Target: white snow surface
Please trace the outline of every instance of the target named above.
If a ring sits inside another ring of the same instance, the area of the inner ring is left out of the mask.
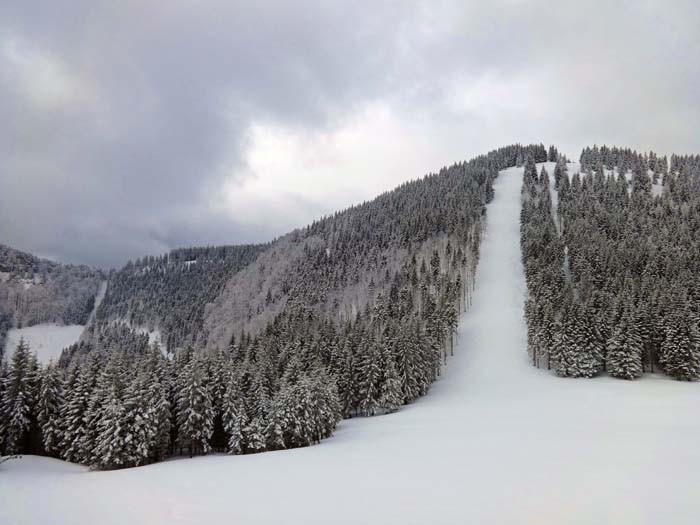
[[[5,356],[11,357],[15,349],[22,337],[29,346],[31,351],[36,353],[39,363],[47,364],[52,358],[55,363],[60,356],[63,349],[77,342],[85,327],[81,325],[61,325],[53,323],[45,323],[29,327],[9,329],[5,343]],[[0,515],[0,524],[3,519]]]
[[[55,362],[59,359],[63,349],[77,342],[85,328],[85,325],[62,325],[55,323],[45,323],[29,327],[9,329],[5,343],[5,356],[11,356],[22,337],[27,342],[32,352],[36,353],[38,361],[43,364],[48,364],[51,359]],[[107,287],[107,281],[103,280],[97,292],[93,309],[88,318],[88,325],[94,320],[95,313],[104,298]]]
[[[653,375],[632,383],[605,377],[589,380],[562,379],[528,364],[523,308],[526,290],[519,249],[519,197],[523,169],[504,170],[495,183],[496,196],[488,210],[488,222],[472,309],[462,318],[457,354],[426,397],[394,414],[372,418],[356,418],[341,423],[334,437],[310,448],[243,456],[214,455],[110,472],[95,472],[57,460],[30,456],[0,466],[0,524],[121,524],[125,523],[180,524],[220,523],[265,524],[542,524],[697,524],[700,511],[700,446],[700,385],[676,382]]]

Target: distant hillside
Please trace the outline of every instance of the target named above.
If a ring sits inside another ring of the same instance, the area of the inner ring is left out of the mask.
[[[97,311],[96,320],[101,324],[113,321],[121,321],[131,326],[160,331],[167,349],[180,348],[193,343],[197,335],[202,330],[205,306],[217,297],[230,278],[240,270],[252,262],[267,248],[267,244],[254,245],[222,246],[176,249],[165,255],[156,257],[150,256],[129,263],[120,270],[111,274],[105,297]]]
[[[530,155],[538,161],[547,160],[547,153],[543,145],[523,147],[516,144],[473,159],[444,168],[437,173],[407,183],[370,201],[324,218],[303,229],[295,231],[277,241],[251,265],[232,277],[221,294],[207,309],[203,332],[199,339],[200,346],[225,348],[235,335],[260,333],[275,317],[288,310],[302,308],[334,323],[348,322],[374,302],[377,296],[395,300],[409,268],[422,268],[437,256],[439,267],[433,270],[455,276],[457,267],[463,280],[472,275],[477,261],[484,206],[493,196],[492,182],[499,170],[522,162],[525,156]]]
[[[61,324],[86,324],[101,282],[105,277],[101,271],[82,265],[68,265],[56,263],[0,244],[0,349],[3,349],[5,335],[10,328],[31,326],[51,322]]]

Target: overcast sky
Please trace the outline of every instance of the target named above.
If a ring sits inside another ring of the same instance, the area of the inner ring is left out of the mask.
[[[606,143],[662,152],[700,153],[700,9],[697,2],[482,2],[355,2],[109,1],[4,0],[0,5],[0,242],[58,260],[113,267],[139,255],[161,253],[176,246],[264,241],[445,165],[514,142],[553,142],[572,158],[586,145]]]

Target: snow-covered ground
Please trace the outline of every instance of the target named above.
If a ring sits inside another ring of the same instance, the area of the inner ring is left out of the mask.
[[[77,342],[85,327],[82,325],[59,325],[52,322],[19,329],[13,329],[9,330],[5,344],[5,355],[9,357],[12,355],[21,338],[23,338],[33,352],[37,354],[38,361],[45,364],[52,360],[57,361],[60,356],[63,349]],[[0,516],[0,524],[2,519]]]
[[[314,447],[246,456],[214,456],[177,460],[122,471],[96,472],[55,460],[29,456],[0,466],[0,523],[105,524],[129,523],[352,524],[506,524],[649,523],[697,524],[700,513],[700,417],[700,386],[651,376],[632,383],[604,377],[592,380],[561,379],[529,365],[525,348],[526,332],[522,314],[525,285],[519,250],[519,199],[522,169],[507,170],[495,181],[496,196],[489,208],[489,223],[482,250],[473,305],[461,322],[458,352],[428,396],[392,415],[343,421],[335,436]]]
[[[86,326],[84,325],[61,325],[54,323],[44,323],[29,327],[9,329],[5,343],[5,356],[11,356],[22,337],[29,346],[31,351],[35,352],[40,363],[47,364],[50,360],[57,361],[63,349],[77,342]],[[95,313],[106,293],[107,281],[105,280],[101,284],[96,295],[93,309],[88,320],[88,324],[94,319]]]

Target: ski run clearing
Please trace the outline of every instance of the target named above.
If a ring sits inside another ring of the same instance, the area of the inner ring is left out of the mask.
[[[84,325],[60,325],[53,323],[47,323],[27,327],[8,330],[7,338],[5,342],[5,356],[11,356],[22,337],[30,348],[32,352],[36,353],[39,362],[46,364],[51,360],[57,362],[64,348],[77,342],[85,327]]]
[[[193,459],[180,459],[121,471],[95,472],[57,460],[30,456],[0,466],[0,523],[103,524],[147,523],[151,524],[220,523],[387,524],[642,523],[697,524],[700,513],[700,390],[696,384],[683,383],[653,375],[631,382],[602,377],[591,380],[562,379],[528,364],[523,307],[526,291],[519,246],[521,168],[503,171],[495,184],[496,196],[488,209],[488,228],[483,244],[473,305],[461,322],[458,348],[445,373],[427,396],[391,415],[342,421],[334,437],[310,448],[243,456],[212,455]]]

